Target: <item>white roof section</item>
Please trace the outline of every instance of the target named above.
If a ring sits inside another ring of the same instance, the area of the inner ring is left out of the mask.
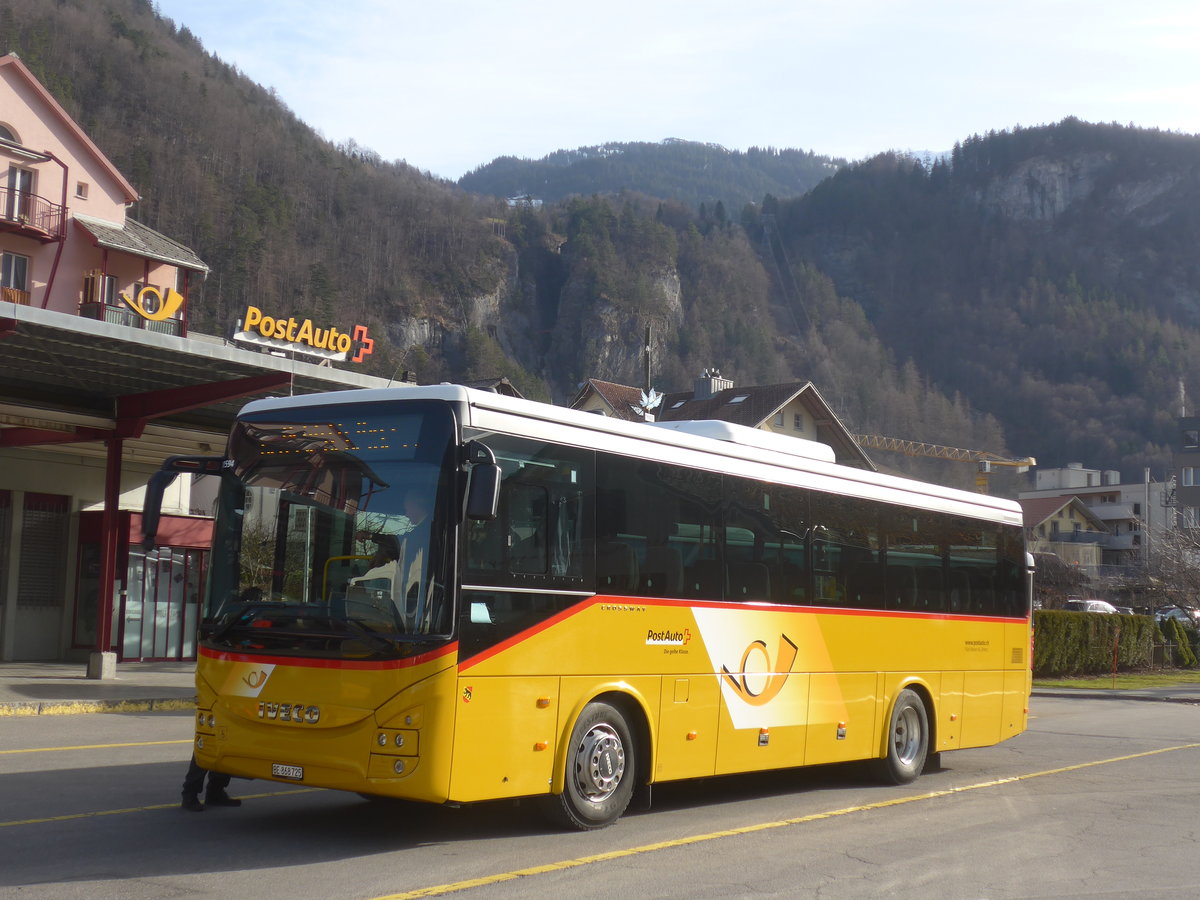
[[[684,420],[652,423],[653,427],[670,429],[693,435],[777,452],[832,463],[836,462],[835,452],[829,445],[814,441],[769,432],[720,420]]]
[[[450,384],[431,386],[402,386],[372,390],[343,391],[254,401],[243,409],[244,414],[346,403],[383,403],[407,400],[439,400],[457,405],[463,425],[487,432],[512,434],[654,460],[662,460],[706,470],[910,506],[1019,525],[1023,524],[1021,508],[1016,502],[838,464],[827,459],[780,449],[762,431],[756,444],[692,433],[686,428],[671,428],[623,420]],[[782,442],[797,440],[776,435]]]

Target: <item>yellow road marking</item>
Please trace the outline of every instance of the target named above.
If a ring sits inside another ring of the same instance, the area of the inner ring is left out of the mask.
[[[783,820],[755,824],[562,861],[462,881],[377,897],[373,900],[404,900],[445,895],[487,885],[663,850],[697,844],[713,840],[744,835],[784,827],[803,824],[855,813],[881,809],[950,796],[984,788],[995,787],[1027,780],[1176,751],[1200,748],[1200,743],[1191,743],[1101,760],[1076,764],[1038,772],[1002,778],[970,785],[823,812]]]
[[[31,819],[4,822],[0,822],[0,828],[14,826],[40,824],[114,815],[178,808],[179,802],[118,809],[94,811]],[[319,791],[320,787],[286,790],[258,794],[240,795],[242,799],[253,800]]]
[[[0,755],[27,753],[54,752],[116,748],[139,747],[148,746],[182,744],[192,744],[192,739],[173,740],[134,742],[53,747],[18,749],[0,750]]]

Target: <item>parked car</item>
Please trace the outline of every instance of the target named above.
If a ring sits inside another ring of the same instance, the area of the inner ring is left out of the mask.
[[[1130,607],[1117,605],[1115,608],[1118,613],[1126,615],[1133,615],[1135,614],[1134,610]]]
[[[1119,612],[1117,608],[1108,602],[1100,599],[1072,599],[1066,601],[1063,606],[1063,609],[1073,611],[1115,614]]]
[[[1155,613],[1157,621],[1161,622],[1169,618],[1177,619],[1185,626],[1191,628],[1200,627],[1200,611],[1193,609],[1171,606],[1158,609]]]

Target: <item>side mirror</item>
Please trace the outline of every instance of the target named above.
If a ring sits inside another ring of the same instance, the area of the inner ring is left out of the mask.
[[[493,520],[497,517],[502,473],[500,467],[495,464],[481,464],[473,467],[470,473],[466,510],[467,518],[475,520]]]
[[[210,474],[221,474],[225,468],[225,460],[221,457],[204,457],[174,456],[165,460],[159,470],[150,477],[145,492],[142,517],[143,548],[147,551],[155,550],[157,532],[161,514],[162,501],[166,488],[172,484],[179,473]]]
[[[491,449],[479,441],[470,441],[465,445],[466,461],[470,465],[465,514],[468,519],[477,520],[493,520],[497,518],[502,472]]]

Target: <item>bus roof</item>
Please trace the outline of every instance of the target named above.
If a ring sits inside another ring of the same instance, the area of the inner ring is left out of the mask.
[[[1017,502],[915,480],[836,464],[832,449],[822,444],[722,422],[639,423],[452,384],[349,390],[252,401],[243,408],[242,415],[334,404],[385,403],[391,401],[436,400],[460,406],[463,424],[487,431],[521,434],[604,450],[661,458],[667,447],[696,452],[690,463],[735,475],[741,463],[765,465],[810,475],[804,482],[821,489],[842,491],[858,496],[1022,524],[1021,509]]]

